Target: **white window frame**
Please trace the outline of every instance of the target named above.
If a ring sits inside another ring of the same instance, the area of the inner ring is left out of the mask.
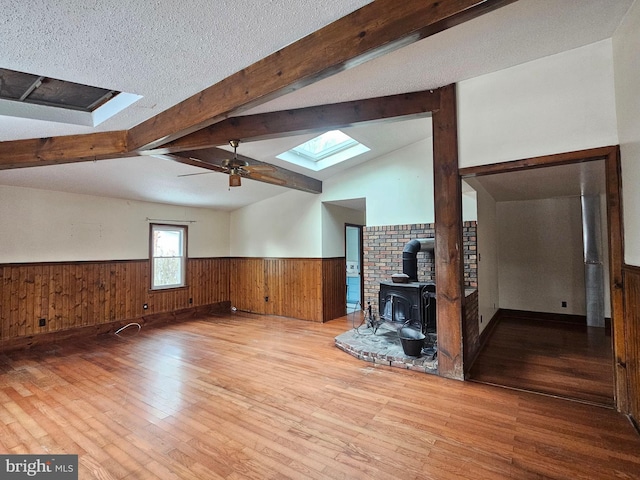
[[[187,226],[181,225],[159,224],[150,224],[149,250],[150,266],[150,290],[165,290],[170,289],[183,288],[187,286],[186,276],[187,272],[187,263],[188,259],[187,250],[187,245],[188,231]],[[154,256],[154,231],[175,231],[180,232],[181,238],[181,250],[180,255],[170,257],[166,256]],[[167,285],[155,285],[155,258],[178,258],[181,260],[180,271],[180,282],[175,284]]]
[[[336,130],[327,132],[276,156],[276,158],[289,162],[309,170],[317,172],[370,151],[368,147],[362,144],[339,130]],[[307,150],[303,147],[309,143],[315,141],[324,135],[330,134],[334,132],[339,132],[339,134],[346,136],[346,139],[338,144],[315,153]]]

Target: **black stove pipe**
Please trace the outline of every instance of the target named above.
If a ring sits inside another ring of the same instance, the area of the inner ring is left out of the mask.
[[[414,239],[409,241],[405,246],[403,250],[403,273],[409,276],[409,281],[418,281],[417,264],[417,253],[421,251],[431,251],[433,255],[435,244],[435,238],[429,238],[427,239]]]

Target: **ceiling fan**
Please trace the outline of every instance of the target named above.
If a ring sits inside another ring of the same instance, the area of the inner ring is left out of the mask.
[[[229,187],[237,187],[241,186],[241,177],[250,178],[278,185],[284,185],[286,181],[266,175],[263,173],[276,172],[276,167],[269,165],[251,165],[246,160],[238,158],[237,153],[237,148],[240,144],[240,140],[234,139],[228,142],[233,148],[233,158],[229,159],[224,159],[219,165],[203,161],[197,158],[189,157],[195,164],[216,172],[221,172],[229,175]],[[212,172],[201,172],[197,173],[179,175],[179,177],[198,175]]]

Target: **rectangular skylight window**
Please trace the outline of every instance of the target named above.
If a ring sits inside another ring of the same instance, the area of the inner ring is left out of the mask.
[[[318,136],[292,149],[292,151],[308,158],[316,162],[333,154],[359,143],[339,130],[333,130]]]
[[[334,130],[322,134],[277,156],[278,158],[315,171],[318,171],[349,159],[366,152],[370,149],[339,130]]]
[[[34,104],[91,112],[121,92],[61,80],[5,69],[0,69],[0,98]]]
[[[6,69],[0,67],[0,115],[10,116],[91,126],[95,126],[122,110],[141,98],[140,96],[123,92],[87,85]]]

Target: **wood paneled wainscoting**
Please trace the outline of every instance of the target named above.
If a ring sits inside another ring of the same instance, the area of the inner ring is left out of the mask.
[[[327,321],[345,315],[346,301],[346,265],[344,256],[339,258],[232,258],[230,267],[231,289],[231,303],[239,310],[254,313],[283,316],[318,322]]]
[[[623,271],[625,326],[627,383],[629,391],[629,411],[637,427],[640,425],[640,267],[624,265]]]
[[[344,258],[315,259],[261,258],[191,258],[188,263],[187,288],[150,291],[149,260],[143,260],[10,264],[0,265],[0,350],[27,348],[36,344],[78,335],[87,336],[112,331],[131,321],[147,324],[210,311],[213,307],[228,308],[231,304],[244,311],[321,322],[344,316],[346,306],[346,267]]]
[[[57,339],[76,334],[90,335],[110,331],[129,321],[144,321],[157,314],[174,314],[183,310],[218,305],[228,301],[230,297],[229,284],[229,258],[190,258],[188,264],[187,287],[168,290],[150,291],[149,260],[7,264],[0,266],[0,349],[28,347],[45,340]]]

